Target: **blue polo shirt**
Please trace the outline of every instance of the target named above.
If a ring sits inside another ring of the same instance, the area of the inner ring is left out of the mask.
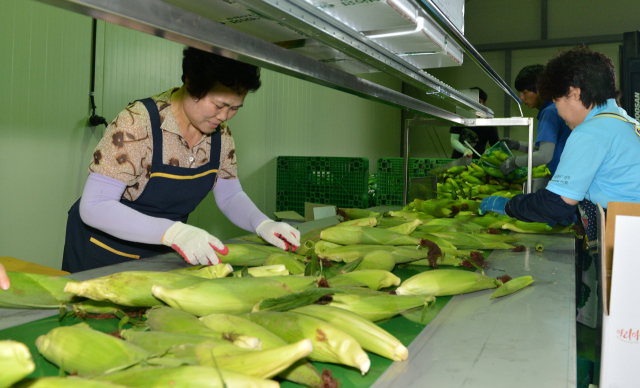
[[[640,199],[640,138],[636,133],[633,125],[616,118],[602,117],[593,118],[600,113],[615,113],[623,116],[628,120],[638,123],[625,113],[624,109],[618,107],[614,99],[609,99],[605,104],[593,108],[582,123],[575,128],[566,143],[562,158],[552,179],[546,189],[558,195],[578,201],[586,199],[594,203],[600,203],[605,209],[609,201],[639,203]]]
[[[536,142],[535,144],[538,148],[541,142],[550,142],[555,144],[554,154],[548,165],[551,174],[555,173],[568,137],[571,133],[570,129],[559,115],[555,104],[551,101],[545,101],[540,110],[537,116],[538,122]]]

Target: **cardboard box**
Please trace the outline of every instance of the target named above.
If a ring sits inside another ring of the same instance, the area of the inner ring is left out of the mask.
[[[640,253],[637,246],[640,227],[640,203],[628,203],[610,202],[607,209],[606,226],[601,222],[599,228],[602,274],[602,294],[604,312],[603,320],[600,386],[604,388],[623,387],[632,387],[640,385],[635,374],[640,358],[640,299],[636,296],[640,294],[640,283],[637,278],[640,273]],[[600,218],[604,219],[604,215],[600,207]]]

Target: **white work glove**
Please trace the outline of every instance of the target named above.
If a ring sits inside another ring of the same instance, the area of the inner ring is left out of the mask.
[[[276,222],[272,220],[266,220],[261,222],[256,229],[256,233],[265,240],[271,244],[286,251],[291,245],[292,251],[296,251],[300,244],[300,232],[289,225],[289,224],[281,222]]]
[[[179,222],[175,222],[164,234],[162,240],[163,245],[169,246],[178,252],[184,259],[188,263],[194,265],[215,265],[221,262],[217,254],[224,255],[228,254],[228,249],[220,240],[199,228]]]
[[[469,149],[467,147],[463,153],[463,157],[472,157],[473,152]]]

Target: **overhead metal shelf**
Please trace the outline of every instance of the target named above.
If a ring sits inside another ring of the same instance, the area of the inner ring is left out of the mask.
[[[461,123],[463,118],[449,111],[373,83],[314,59],[306,57],[293,50],[288,50],[260,38],[252,36],[213,20],[212,10],[225,1],[219,0],[37,0],[109,22],[203,49],[366,98],[457,123]],[[386,72],[425,91],[432,98],[442,99],[473,112],[479,117],[490,118],[494,116],[492,111],[404,60],[396,54],[309,3],[301,0],[240,0],[239,3],[265,18],[276,20],[309,44],[314,40],[355,60],[362,65]]]

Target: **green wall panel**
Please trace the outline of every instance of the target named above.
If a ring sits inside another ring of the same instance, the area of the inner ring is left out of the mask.
[[[0,227],[0,254],[55,267],[60,267],[67,210],[81,194],[85,174],[81,173],[97,142],[99,135],[86,126],[90,72],[90,43],[91,19],[36,2],[20,0],[5,0],[0,2],[0,114]]]

